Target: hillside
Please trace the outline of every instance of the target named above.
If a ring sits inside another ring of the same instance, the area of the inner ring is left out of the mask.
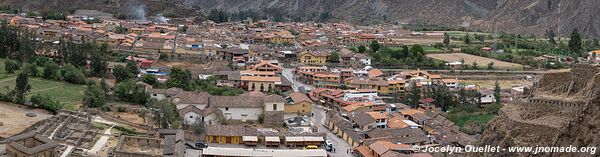
[[[547,28],[564,35],[568,34],[572,29],[577,28],[585,35],[589,37],[600,37],[600,19],[592,17],[600,12],[600,1],[592,0],[579,0],[575,1],[561,0],[26,0],[1,0],[0,5],[11,5],[25,10],[56,9],[54,10],[95,9],[114,13],[118,12],[131,14],[140,8],[144,9],[148,16],[167,10],[171,10],[182,16],[199,15],[199,11],[205,11],[216,8],[232,12],[243,10],[253,10],[270,14],[283,14],[287,17],[299,17],[314,16],[327,11],[331,12],[335,19],[332,21],[349,21],[354,23],[367,24],[382,22],[389,22],[437,24],[455,26],[467,26],[471,28],[491,31],[495,30],[528,35],[533,33],[539,35],[543,34]]]
[[[510,104],[503,107],[498,117],[488,124],[488,126],[476,144],[482,146],[486,145],[499,146],[505,148],[512,146],[541,146],[548,147],[557,146],[592,147],[600,145],[600,140],[596,137],[600,135],[599,129],[600,117],[597,113],[600,111],[600,99],[598,87],[600,80],[600,68],[593,66],[585,65],[581,65],[568,72],[558,72],[545,74],[541,80],[535,84],[525,100],[514,101]],[[589,153],[559,153],[549,154],[547,153],[540,156],[595,156]],[[510,154],[512,156],[529,156],[532,154]],[[505,156],[509,154],[498,153],[491,156]],[[473,156],[479,156],[484,154],[478,154]]]

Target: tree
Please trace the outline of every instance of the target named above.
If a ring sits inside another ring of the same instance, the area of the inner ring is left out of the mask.
[[[550,29],[546,30],[546,31],[545,35],[549,43],[554,44],[552,45],[556,44],[555,37],[556,36],[553,30]]]
[[[336,63],[340,61],[340,56],[338,52],[332,52],[329,56],[329,60],[332,62]]]
[[[39,71],[37,67],[37,65],[33,64],[27,64],[26,67],[26,71],[31,75],[29,76],[36,77],[39,75]]]
[[[103,76],[106,71],[106,66],[107,68],[108,63],[102,59],[102,57],[98,54],[93,54],[91,58],[91,75],[94,76],[100,77]]]
[[[27,95],[28,92],[30,91],[31,87],[28,83],[29,80],[28,79],[29,74],[25,71],[23,71],[19,73],[16,79],[16,84],[14,89],[14,93],[16,97],[16,103],[20,104],[24,104],[25,103],[25,99]]]
[[[178,128],[180,124],[179,117],[176,107],[167,99],[160,100],[154,99],[150,99],[146,104],[146,106],[154,110],[153,115],[154,115],[153,120],[158,123],[158,125],[162,128]]]
[[[577,29],[576,27],[572,32],[570,38],[570,39],[568,44],[570,52],[573,57],[579,57],[580,54],[582,49],[582,41]]]
[[[493,65],[494,67],[494,62],[491,62],[487,64],[487,70],[493,70],[494,69]]]
[[[154,86],[157,82],[158,84],[158,82],[157,78],[153,75],[143,75],[142,80],[143,82]]]
[[[115,92],[119,97],[121,100],[134,103],[145,103],[149,96],[146,92],[146,90],[144,86],[140,84],[138,84],[132,80],[128,80],[123,82],[118,83],[115,87]]]
[[[445,50],[449,50],[450,38],[448,34],[446,33],[448,32],[444,32],[444,37],[443,41],[444,47],[447,49]]]
[[[86,82],[86,80],[85,76],[81,70],[70,64],[67,64],[63,69],[62,73],[64,81],[76,84],[85,84]]]
[[[471,38],[469,34],[466,34],[463,38],[463,42],[466,44],[470,44],[471,43],[471,39],[469,38]]]
[[[191,73],[189,70],[184,70],[174,67],[171,69],[170,79],[166,82],[168,88],[174,87],[181,88],[187,90],[189,90],[190,89]]]
[[[416,109],[419,105],[419,101],[421,97],[421,91],[417,86],[415,82],[411,82],[410,84],[411,92],[409,96],[408,102],[412,107]]]
[[[118,65],[114,67],[113,74],[117,83],[120,82],[126,81],[131,79],[132,77],[133,79],[133,74],[128,71],[125,67],[121,65]]]
[[[15,61],[11,60],[7,60],[5,63],[5,71],[8,73],[14,73],[16,71],[20,69],[20,64]]]
[[[361,45],[357,47],[357,49],[358,53],[362,53],[366,52],[366,47],[363,45]]]
[[[140,70],[139,72],[139,68],[136,62],[131,60],[129,61],[127,61],[126,66],[127,70],[135,76],[135,75],[139,74]]]
[[[377,52],[381,47],[379,43],[377,42],[379,41],[373,40],[372,40],[369,45],[370,48],[372,52]]]
[[[33,95],[30,99],[30,101],[34,106],[48,110],[54,113],[54,114],[58,113],[58,111],[62,109],[64,105],[61,103],[60,102],[51,100],[51,98],[47,95],[41,96],[43,95],[37,94],[35,95]]]
[[[495,84],[494,93],[494,97],[496,101],[496,104],[500,104],[501,102],[501,90],[498,80],[496,80]]]
[[[95,84],[90,84],[92,85],[88,85],[84,94],[84,96],[83,100],[84,104],[88,106],[89,107],[96,108],[103,107],[106,103],[106,98],[105,91],[101,89],[102,88]]]
[[[58,71],[60,67],[55,62],[51,61],[49,61],[49,62],[45,64],[43,69],[42,76],[43,79],[52,80],[56,80],[60,79],[60,77],[58,73]]]

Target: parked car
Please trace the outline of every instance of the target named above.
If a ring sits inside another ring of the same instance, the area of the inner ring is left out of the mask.
[[[333,144],[331,140],[326,140],[325,143],[325,149],[328,151],[332,151],[333,147]]]
[[[209,146],[203,142],[198,142],[194,144],[196,145],[195,146],[198,148],[206,148]]]
[[[318,147],[314,145],[310,145],[304,148],[305,150],[312,149],[318,149]]]

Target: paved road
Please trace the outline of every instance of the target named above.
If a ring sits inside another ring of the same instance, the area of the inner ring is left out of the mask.
[[[319,105],[313,104],[312,107],[312,111],[315,115],[310,118],[313,122],[318,128],[319,132],[326,132],[326,136],[327,140],[331,140],[333,144],[336,151],[334,152],[328,152],[328,154],[334,157],[347,157],[352,155],[347,153],[347,150],[352,149],[352,147],[342,139],[334,134],[328,129],[324,127],[326,113],[325,112],[325,107]],[[296,75],[292,74],[294,69],[287,68],[283,70],[282,75],[286,78],[292,82],[292,86],[294,91],[298,91],[298,87],[303,87],[307,90],[314,89],[311,85],[307,85],[294,79]]]
[[[331,140],[334,146],[335,150],[335,152],[328,152],[329,155],[336,157],[344,157],[351,156],[351,154],[347,154],[348,150],[352,149],[352,147],[342,139],[336,135],[334,134],[328,129],[324,127],[325,117],[326,116],[325,109],[323,106],[313,104],[312,107],[312,111],[315,115],[311,117],[311,119],[315,125],[317,125],[319,131],[322,132],[326,132],[326,138],[327,140]]]
[[[314,88],[310,85],[307,85],[303,83],[296,80],[294,79],[296,78],[293,72],[294,69],[289,68],[285,68],[282,72],[282,76],[283,76],[287,79],[292,82],[292,87],[295,92],[299,91],[298,87],[304,87],[305,90],[309,90]]]

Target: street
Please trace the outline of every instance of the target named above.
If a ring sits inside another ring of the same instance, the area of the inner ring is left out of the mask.
[[[304,87],[304,89],[308,91],[309,90],[313,89],[313,87],[309,85],[307,85],[303,83],[296,80],[295,81],[295,76],[293,72],[294,69],[289,68],[285,68],[282,72],[282,76],[286,78],[287,79],[292,82],[292,87],[295,92],[297,92],[299,91],[299,87]]]
[[[324,127],[325,118],[326,114],[323,106],[318,106],[320,105],[313,104],[312,107],[312,111],[315,115],[310,118],[313,122],[318,128],[319,132],[326,132],[326,139],[332,141],[335,151],[336,152],[328,152],[329,155],[336,157],[344,157],[351,156],[351,154],[347,152],[349,151],[347,150],[352,149],[352,147],[342,139],[334,134],[328,129]]]
[[[335,151],[336,152],[328,152],[328,154],[334,157],[344,157],[353,156],[347,151],[353,148],[342,139],[334,134],[328,129],[324,127],[325,119],[326,115],[324,107],[313,103],[312,106],[312,111],[314,114],[314,116],[310,117],[311,121],[318,127],[319,132],[326,132],[326,139],[332,141]],[[292,82],[293,90],[297,92],[299,87],[303,87],[307,90],[313,89],[312,85],[307,85],[294,79],[293,69],[287,68],[283,70],[282,75],[287,79]]]

